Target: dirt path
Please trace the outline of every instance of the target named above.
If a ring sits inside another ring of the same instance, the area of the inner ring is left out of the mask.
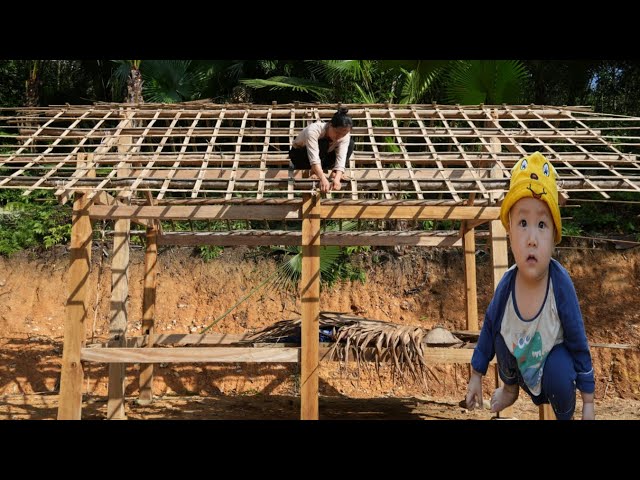
[[[164,419],[187,420],[223,419],[228,420],[297,420],[299,416],[299,397],[276,395],[196,396],[164,396],[148,406],[137,405],[134,397],[127,398],[125,408],[128,419],[160,420]],[[431,420],[446,419],[469,420],[488,420],[496,416],[485,409],[469,411],[458,406],[459,399],[423,397],[357,399],[345,397],[323,397],[319,400],[320,420]],[[0,398],[0,420],[21,420],[25,419],[51,420],[56,418],[58,395],[6,395]],[[640,420],[640,401],[613,398],[596,402],[597,419],[613,420]],[[92,397],[83,402],[83,419],[102,420],[106,418],[106,397]],[[519,399],[514,406],[515,418],[525,420],[538,420],[538,408],[524,397]],[[581,406],[578,402],[576,419],[580,418]]]

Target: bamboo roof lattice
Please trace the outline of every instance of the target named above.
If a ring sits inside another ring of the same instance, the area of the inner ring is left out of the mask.
[[[131,204],[163,205],[178,204],[260,203],[296,199],[318,185],[312,178],[303,178],[303,172],[289,169],[288,150],[298,132],[315,120],[329,121],[337,105],[321,104],[246,105],[193,102],[181,104],[117,104],[71,105],[0,110],[0,188],[21,189],[27,195],[38,189],[52,189],[63,204],[77,188],[89,193],[89,197],[104,194],[131,197]],[[559,190],[566,199],[574,192],[596,192],[605,200],[614,191],[640,191],[640,135],[640,118],[596,113],[585,107],[517,106],[469,106],[364,104],[349,105],[356,148],[346,167],[342,191],[331,193],[331,199],[371,202],[407,200],[446,205],[463,205],[471,194],[476,206],[489,204],[507,190],[511,166],[523,156],[539,150],[552,161],[559,175]]]

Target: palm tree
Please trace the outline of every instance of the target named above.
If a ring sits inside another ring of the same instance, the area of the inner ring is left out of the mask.
[[[31,60],[27,62],[29,63],[28,77],[25,83],[26,106],[34,107],[39,104],[39,89],[40,83],[39,74],[40,60]]]
[[[446,91],[449,102],[466,105],[513,103],[518,103],[522,102],[526,86],[529,80],[529,73],[523,63],[517,60],[472,60],[454,62],[447,73]]]

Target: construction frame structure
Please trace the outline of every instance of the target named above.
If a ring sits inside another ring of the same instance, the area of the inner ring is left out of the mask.
[[[349,104],[355,150],[346,167],[342,189],[320,197],[317,180],[289,167],[288,151],[296,134],[312,121],[328,121],[340,105],[311,103],[259,105],[194,102],[178,104],[100,104],[0,109],[0,188],[22,189],[24,196],[41,189],[53,190],[61,205],[73,200],[69,287],[66,310],[58,419],[81,419],[83,361],[109,363],[108,418],[124,418],[125,363],[140,363],[140,402],[152,402],[153,362],[301,362],[301,419],[319,419],[318,391],[320,288],[319,254],[321,245],[400,245],[464,248],[467,331],[478,331],[475,252],[476,236],[488,237],[492,256],[494,288],[508,267],[507,235],[499,219],[499,203],[509,186],[510,170],[521,157],[539,150],[556,166],[561,204],[581,202],[572,195],[590,191],[606,202],[612,192],[640,192],[639,136],[640,118],[595,113],[588,107],[481,105],[474,106],[363,104]],[[154,333],[157,257],[158,245],[301,245],[303,256],[300,290],[302,305],[302,339],[300,348],[231,347],[242,335],[158,335]],[[86,345],[85,328],[88,312],[88,279],[91,260],[92,220],[114,221],[109,345]],[[146,233],[142,336],[126,339],[130,224],[142,225]],[[460,230],[439,232],[423,230],[322,231],[322,223],[335,220],[386,221],[460,220]],[[425,348],[425,359],[435,363],[469,363],[472,350]],[[233,220],[264,222],[266,229],[219,229]],[[172,231],[166,225],[177,220],[188,221],[192,231]],[[162,348],[167,345],[197,345],[201,348]]]

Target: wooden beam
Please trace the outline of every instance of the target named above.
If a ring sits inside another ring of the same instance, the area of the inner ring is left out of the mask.
[[[320,309],[319,305],[320,287],[320,207],[319,195],[307,194],[303,197],[303,202],[301,214],[302,219],[302,269],[300,285],[302,309],[301,344],[301,377],[300,381],[301,403],[301,420],[317,420],[319,416],[318,391],[319,379],[318,371],[319,363],[318,351],[319,347],[319,319]]]
[[[321,245],[344,246],[385,246],[404,245],[428,247],[462,247],[463,243],[457,231],[428,232],[424,231],[351,231],[347,232],[329,232],[321,233],[320,238]],[[302,245],[302,233],[298,231],[256,230],[235,230],[222,232],[168,232],[158,236],[158,245],[200,246],[205,245],[230,246],[240,245],[255,246],[283,245],[298,246]],[[479,237],[487,237],[489,232],[474,232]]]
[[[70,255],[69,284],[69,293],[66,305],[66,315],[61,372],[60,393],[57,419],[62,420],[81,419],[83,372],[81,362],[81,351],[85,338],[85,321],[87,317],[89,308],[87,294],[87,284],[89,277],[91,258],[92,228],[87,209],[87,195],[76,193],[73,207]]]
[[[89,210],[92,219],[144,219],[175,220],[200,219],[291,220],[300,219],[299,205],[268,205],[258,206],[228,205],[204,205],[194,206],[182,205],[160,206],[120,206],[92,205]],[[362,204],[364,205],[333,205],[320,207],[320,218],[327,219],[413,219],[490,220],[499,218],[500,207],[468,206],[391,206]]]
[[[95,196],[93,200],[94,204],[111,206],[115,205],[120,206],[126,206],[126,205],[105,191],[101,191]],[[154,223],[150,220],[141,219],[132,220],[133,223],[147,227],[148,227]]]
[[[231,363],[235,362],[258,363],[299,363],[299,348],[291,348],[219,347],[185,348],[144,347],[140,348],[82,348],[80,357],[85,361],[114,364],[155,363]]]
[[[151,227],[147,229],[146,240],[145,260],[144,283],[143,301],[142,324],[142,334],[148,337],[147,347],[150,348],[154,345],[154,331],[155,309],[156,293],[157,253],[157,229]],[[153,364],[147,364],[140,370],[139,387],[140,392],[138,402],[143,405],[152,403],[153,397]]]
[[[174,348],[154,347],[121,348],[117,347],[103,348],[81,348],[81,360],[102,363],[128,363],[133,364],[170,363],[297,363],[301,357],[301,348],[296,346],[279,346],[242,347],[178,347]],[[469,364],[473,353],[473,348],[447,348],[425,347],[423,351],[423,357],[428,364]],[[324,344],[318,351],[318,358],[324,361],[329,361],[330,344]],[[375,353],[373,348],[367,358],[373,359]],[[495,365],[495,357],[490,363]]]
[[[463,206],[380,206],[376,205],[372,206],[363,205],[359,206],[344,205],[338,206],[327,206],[323,205],[320,210],[321,218],[326,219],[410,219],[418,220],[429,219],[472,220],[486,219],[491,220],[499,217],[499,207]]]
[[[300,213],[300,204],[290,205],[269,205],[260,207],[239,205],[220,205],[178,206],[174,205],[168,206],[114,206],[94,205],[90,207],[89,211],[92,219],[117,219],[121,218],[140,219],[174,220],[221,219],[237,220],[241,219],[248,220],[270,220],[299,219]]]

